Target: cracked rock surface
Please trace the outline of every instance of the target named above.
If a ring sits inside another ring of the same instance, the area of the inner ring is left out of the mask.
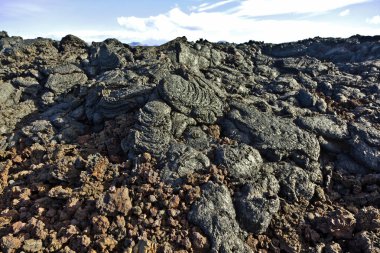
[[[278,45],[252,41],[243,44],[213,43],[203,40],[192,42],[183,37],[155,47],[131,46],[112,39],[88,44],[73,35],[66,36],[60,41],[42,38],[26,40],[0,31],[0,252],[192,252],[196,253],[219,252],[380,252],[380,37],[354,36],[346,39],[318,38]]]

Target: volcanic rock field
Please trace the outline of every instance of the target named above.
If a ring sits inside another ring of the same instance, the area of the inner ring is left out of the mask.
[[[191,43],[183,36],[160,46],[130,46],[113,39],[89,44],[71,34],[58,41],[40,38],[30,40],[0,32],[0,252],[47,252],[78,253],[82,252],[169,253],[197,252],[201,253],[302,252],[328,253],[351,252],[380,252],[380,37],[353,36],[347,39],[318,37],[292,43],[274,44],[252,41],[243,44],[213,43],[203,40]]]

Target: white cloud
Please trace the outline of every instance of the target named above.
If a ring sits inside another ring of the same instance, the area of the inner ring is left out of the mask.
[[[127,29],[131,30],[140,31],[148,29],[146,23],[144,19],[132,16],[130,17],[118,17],[117,20],[119,24],[124,26],[128,28]]]
[[[300,0],[244,0],[240,1],[238,6],[225,11],[215,12],[206,11],[225,4],[232,0],[224,0],[213,4],[201,4],[198,9],[187,13],[183,11],[178,7],[172,9],[167,13],[145,18],[127,17],[119,17],[117,20],[119,24],[125,28],[124,38],[128,38],[132,41],[160,40],[167,41],[179,36],[185,36],[191,40],[196,40],[200,38],[204,38],[213,41],[222,41],[244,42],[252,39],[275,43],[280,42],[297,40],[315,36],[328,37],[346,37],[356,34],[374,35],[380,33],[380,29],[368,27],[364,27],[359,24],[349,26],[329,21],[314,21],[303,19],[276,20],[273,15],[294,13],[313,14],[333,10],[362,2],[366,2],[368,0],[322,0],[315,2]],[[340,14],[345,17],[351,11],[347,9]],[[263,16],[272,16],[272,17],[263,18]]]
[[[376,25],[380,24],[380,15],[375,15],[377,16],[373,16],[373,17],[366,20],[367,22],[367,23]]]
[[[298,14],[311,13],[319,13],[328,11],[333,10],[354,4],[366,2],[370,0],[320,0],[316,1],[294,0],[243,0],[240,5],[233,10],[233,11],[242,16],[244,15],[251,16],[264,16],[284,14],[294,13]]]
[[[174,39],[179,36],[185,36],[190,40],[194,41],[201,38],[216,42],[216,41],[245,42],[249,40],[255,40],[275,43],[298,40],[316,36],[327,37],[348,37],[355,34],[372,35],[380,34],[380,28],[359,23],[352,25],[344,24],[330,20],[307,19],[317,13],[335,10],[354,4],[368,1],[366,0],[321,0],[316,3],[303,0],[223,0],[215,3],[204,3],[196,7],[191,12],[186,12],[177,7],[173,8],[166,13],[148,17],[118,17],[117,22],[124,29],[108,31],[85,30],[69,32],[88,41],[98,41],[110,37],[114,37],[125,42],[131,42],[136,41],[149,44],[155,44]],[[307,14],[301,19],[288,19],[277,19],[272,15],[298,13]],[[212,11],[217,7],[224,5],[233,1],[238,4],[226,11]],[[65,36],[65,32],[51,34],[56,37]],[[374,23],[379,22],[379,16],[368,21]],[[350,11],[346,9],[341,15],[348,15]]]
[[[347,9],[339,13],[339,16],[344,17],[349,15],[350,13],[350,9]]]
[[[202,4],[197,8],[196,9],[196,10],[202,12],[202,11],[206,11],[217,8],[218,7],[225,5],[229,3],[235,2],[238,0],[223,0],[225,1],[221,1],[213,4],[204,3]]]

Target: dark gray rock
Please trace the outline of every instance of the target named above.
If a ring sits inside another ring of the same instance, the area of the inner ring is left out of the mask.
[[[228,114],[228,119],[235,127],[236,135],[240,135],[241,132],[250,136],[246,139],[240,138],[245,142],[260,150],[264,156],[273,161],[279,161],[286,157],[293,157],[298,161],[302,161],[306,163],[317,160],[320,152],[320,147],[317,139],[314,135],[299,129],[291,120],[280,118],[270,114],[261,112],[246,105],[239,103],[235,103],[232,105],[232,109]],[[223,127],[226,127],[225,123]]]
[[[262,49],[264,54],[276,57],[295,57],[310,56],[322,60],[327,60],[335,63],[346,62],[360,62],[371,59],[378,59],[380,54],[380,50],[377,46],[378,37],[371,37],[356,35],[347,39],[335,38],[323,38],[317,37],[313,39],[304,40],[296,42],[285,43],[276,45],[272,44],[265,44]]]
[[[0,39],[7,38],[9,37],[7,32],[5,31],[0,31]]]
[[[199,50],[197,50],[186,45],[188,43],[178,43],[177,46],[178,58],[178,62],[187,65],[191,66],[194,68],[205,69],[211,66],[211,53],[210,48],[206,47],[208,46],[203,46],[203,47],[198,44],[200,46]]]
[[[277,195],[280,187],[275,177],[269,173],[263,172],[257,172],[255,178],[245,184],[239,192],[235,193],[235,203],[237,215],[240,225],[249,231],[257,235],[265,232],[269,225],[273,214],[277,213],[280,206],[280,202]]]
[[[324,151],[338,154],[343,152],[344,148],[344,145],[339,141],[335,140],[327,139],[321,136],[318,136],[318,140],[320,144],[322,150],[324,150]]]
[[[127,138],[122,141],[122,147],[125,152],[131,151],[137,153],[149,152],[150,153],[157,157],[161,157],[167,152],[172,135],[171,134],[172,125],[171,118],[171,108],[165,102],[158,100],[151,100],[139,111],[138,117],[138,121],[131,131]]]
[[[63,65],[59,65],[48,68],[43,71],[45,75],[58,74],[64,75],[67,74],[77,73],[81,73],[83,72],[80,68],[73,64],[61,64]]]
[[[118,68],[124,67],[129,61],[133,61],[133,55],[129,49],[127,45],[122,44],[122,43],[115,39],[108,39],[103,42],[99,43],[93,43],[90,49],[90,60],[92,68],[93,69],[89,69],[89,74],[95,74],[99,71],[105,71],[113,69]]]
[[[163,243],[168,241],[175,250],[182,248],[194,252],[304,252],[377,251],[379,238],[380,122],[380,36],[372,37],[354,36],[348,39],[320,38],[276,45],[252,41],[241,44],[200,40],[192,43],[181,37],[158,47],[130,46],[113,39],[89,45],[71,34],[58,41],[40,38],[31,40],[0,33],[0,190],[5,197],[0,200],[0,238],[6,251],[30,250],[38,238],[38,251],[72,251],[76,249],[108,251],[130,250],[136,239],[155,237],[154,228],[165,232],[168,237],[156,236],[158,246],[164,251],[171,251]],[[149,245],[144,240],[134,245]]]
[[[355,123],[350,125],[350,131],[353,135],[357,135],[358,136],[367,143],[372,146],[375,146],[380,147],[380,130],[377,129],[369,124],[361,124]]]
[[[314,90],[317,89],[318,85],[318,83],[312,79],[309,75],[301,72],[298,76],[299,82],[306,88],[310,90]]]
[[[361,175],[365,175],[369,173],[369,170],[365,168],[356,162],[349,156],[345,154],[341,154],[337,156],[337,161],[335,162],[336,168],[347,172],[348,173]]]
[[[284,198],[291,202],[299,202],[301,199],[309,201],[314,195],[315,185],[312,181],[307,171],[303,170],[303,169],[293,165],[286,163],[281,163],[279,164],[273,164],[274,173],[280,185],[280,191],[279,195]]]
[[[259,152],[255,149],[248,145],[244,144],[240,144],[235,146],[225,145],[218,148],[215,153],[215,161],[217,164],[221,164],[225,166],[228,172],[228,176],[236,180],[246,180],[253,177],[258,173],[261,166],[263,162],[262,158]]]
[[[45,87],[51,89],[54,93],[59,94],[65,93],[69,90],[76,85],[82,85],[86,83],[88,79],[86,75],[79,68],[74,65],[69,64],[67,65],[61,65],[53,68],[46,71],[49,76],[46,82]]]
[[[0,91],[1,89],[0,98],[0,108],[3,108],[11,106],[18,103],[20,99],[21,95],[21,91],[16,89],[12,84],[8,83],[0,83]]]
[[[42,86],[40,85],[38,80],[34,77],[33,77],[27,76],[29,77],[19,77],[15,78],[12,80],[12,84],[22,89],[25,96],[25,94],[26,94],[34,98],[35,98],[39,97],[37,95],[40,90],[41,90]]]
[[[3,108],[2,109],[0,105],[0,134],[8,134],[12,132],[15,128],[24,118],[33,113],[37,112],[37,107],[35,101],[31,100],[27,100],[20,103],[14,104],[15,105],[9,107]]]
[[[62,51],[71,51],[71,50],[80,48],[87,49],[88,47],[85,41],[73,35],[70,34],[65,36],[61,39],[59,46]]]
[[[210,148],[211,138],[199,127],[193,126],[189,126],[183,135],[185,143],[190,146],[197,150],[205,150]]]
[[[153,88],[149,86],[128,85],[127,87],[119,88],[106,88],[102,89],[99,95],[98,101],[93,104],[89,101],[94,100],[92,92],[89,94],[87,98],[88,103],[86,105],[86,113],[90,119],[94,119],[94,114],[96,113],[99,120],[100,116],[102,120],[105,119],[111,119],[115,117],[124,113],[130,112],[142,107],[146,104],[152,92]],[[100,120],[95,121],[97,122]]]
[[[51,105],[54,104],[54,100],[55,96],[53,92],[48,91],[48,92],[43,93],[41,96],[41,104],[45,106]]]
[[[67,120],[65,120],[65,123],[61,128],[59,132],[61,137],[60,139],[67,143],[71,143],[76,140],[79,136],[84,135],[88,132],[89,127],[86,125],[71,118],[67,118]]]
[[[380,252],[380,237],[378,232],[368,231],[363,231],[357,234],[356,233],[354,240],[350,241],[350,246],[352,250],[352,252],[357,253],[363,253],[361,252],[367,253]]]
[[[297,93],[297,94],[296,98],[301,107],[311,107],[315,105],[316,103],[316,99],[309,91],[302,89]]]
[[[47,144],[52,140],[55,138],[56,130],[52,125],[50,121],[44,120],[38,120],[33,122],[29,125],[22,128],[21,131],[23,135],[24,136],[29,139],[32,143]]]
[[[269,85],[265,87],[269,92],[276,94],[284,94],[288,92],[298,91],[298,90],[302,88],[302,87],[297,81],[297,80],[291,77],[287,76],[281,76],[283,75],[279,76]]]
[[[318,135],[322,135],[324,137],[339,140],[343,140],[348,138],[349,134],[346,123],[334,117],[330,116],[315,115],[310,117],[300,117],[295,121],[297,125],[304,129],[306,129]]]
[[[184,144],[180,143],[174,143],[170,145],[170,146],[166,156],[167,161],[161,173],[161,178],[168,182],[173,182],[177,179],[190,175],[194,173],[201,173],[207,172],[210,162],[207,156],[200,152]]]
[[[164,79],[162,83],[159,87],[159,93],[165,101],[175,109],[184,114],[193,118],[201,123],[206,123],[210,124],[215,122],[223,113],[223,103],[214,86],[203,79],[197,78],[189,81],[179,76],[171,75]]]
[[[65,61],[75,63],[83,63],[84,60],[87,60],[89,53],[89,47],[86,43],[86,42],[75,36],[71,35],[66,35],[68,36],[63,37],[60,42],[59,45],[59,50],[62,55],[62,57]]]
[[[380,170],[380,151],[378,147],[375,147],[368,144],[357,136],[354,136],[350,143],[351,145],[351,154],[354,159],[360,163],[365,166],[365,168],[379,172]]]
[[[380,228],[380,211],[378,208],[371,206],[367,207],[365,207],[359,210],[355,217],[357,221],[357,230],[360,231],[366,230],[369,231],[378,231]]]
[[[188,217],[190,221],[200,227],[203,231],[211,240],[212,244],[212,248],[218,252],[225,253],[233,253],[231,252],[240,253],[253,252],[251,248],[249,248],[239,236],[240,230],[239,226],[236,220],[236,215],[233,203],[228,189],[226,186],[218,185],[214,183],[207,183],[202,188],[202,197],[194,204],[189,213]]]
[[[196,125],[196,121],[192,118],[188,117],[185,115],[181,113],[176,112],[172,112],[172,125],[173,123],[172,132],[173,136],[177,138],[181,137],[184,132],[188,126],[192,126]]]
[[[349,127],[353,137],[350,142],[351,146],[351,154],[355,160],[359,162],[367,168],[376,171],[380,171],[380,131],[371,126],[360,124],[353,124]]]
[[[121,87],[126,86],[129,84],[129,80],[125,77],[127,76],[126,72],[120,69],[115,69],[117,70],[110,70],[103,73],[97,76],[97,82],[101,83],[102,84],[106,87],[112,87],[123,88]]]

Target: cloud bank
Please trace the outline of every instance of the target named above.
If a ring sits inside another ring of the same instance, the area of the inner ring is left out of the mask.
[[[158,44],[175,38],[179,36],[184,36],[193,41],[202,38],[212,41],[227,41],[239,43],[254,40],[276,43],[303,39],[316,36],[327,37],[346,37],[356,34],[371,35],[380,34],[380,28],[368,24],[380,24],[380,16],[376,16],[356,24],[347,25],[333,20],[316,19],[315,16],[330,14],[335,12],[334,17],[344,17],[350,15],[350,10],[346,7],[367,2],[372,0],[321,0],[312,2],[303,0],[223,0],[210,3],[204,3],[193,7],[186,11],[179,7],[175,7],[162,14],[148,17],[122,16],[117,18],[117,22],[121,26],[121,30],[105,31],[77,31],[76,35],[81,37],[88,41],[110,37],[115,37],[126,42],[136,41],[149,44]]]
[[[350,13],[350,9],[347,9],[339,13],[339,16],[344,17],[349,15]]]
[[[375,15],[377,16],[373,16],[372,18],[367,19],[367,22],[370,24],[379,25],[380,23],[380,15]]]

